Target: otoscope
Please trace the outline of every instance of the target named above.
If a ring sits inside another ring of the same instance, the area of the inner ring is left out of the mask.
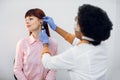
[[[41,31],[45,30],[44,26],[45,22],[42,22],[41,30],[43,30]]]

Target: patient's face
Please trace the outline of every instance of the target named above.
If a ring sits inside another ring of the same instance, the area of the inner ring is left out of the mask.
[[[26,20],[26,26],[29,32],[30,32],[40,29],[38,28],[42,29],[40,28],[41,26],[40,22],[41,20],[34,16],[29,16],[25,18]]]

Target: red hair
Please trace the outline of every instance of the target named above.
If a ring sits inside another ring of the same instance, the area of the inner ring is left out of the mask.
[[[26,12],[25,17],[25,18],[29,16],[34,16],[40,19],[42,19],[45,15],[45,14],[41,9],[35,8],[36,9],[31,9]],[[44,24],[44,27],[46,31],[46,33],[50,38],[50,34],[49,29],[47,24]],[[29,32],[29,34],[30,36],[32,32]]]

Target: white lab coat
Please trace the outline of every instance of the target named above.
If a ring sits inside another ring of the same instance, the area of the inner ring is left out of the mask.
[[[55,56],[51,56],[48,54],[47,53],[43,55],[42,62],[45,67],[45,68],[52,69],[57,69],[55,70],[62,69],[67,69],[70,74],[71,80],[106,80],[107,62],[108,64],[107,59],[107,53],[105,51],[105,47],[104,49],[103,45],[94,46],[90,44],[82,43],[82,44],[74,46],[64,52],[60,54]]]

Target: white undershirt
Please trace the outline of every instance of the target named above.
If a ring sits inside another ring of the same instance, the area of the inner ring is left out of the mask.
[[[84,43],[77,46],[77,45],[72,47],[64,52],[60,54],[55,56],[51,56],[48,54],[47,53],[43,55],[42,62],[45,67],[45,68],[52,69],[64,69],[68,70],[68,71],[70,74],[71,80],[106,80],[105,77],[105,76],[107,69],[107,55],[103,46],[104,45],[94,46],[90,44],[86,44]]]

